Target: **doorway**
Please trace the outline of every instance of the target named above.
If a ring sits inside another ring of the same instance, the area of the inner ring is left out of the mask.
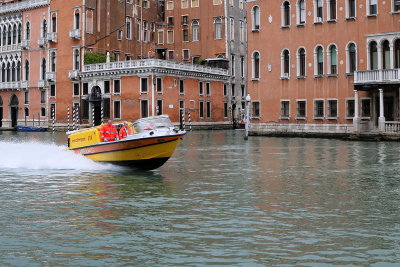
[[[0,127],[2,127],[3,113],[3,108],[4,107],[0,106]]]
[[[383,100],[384,109],[384,113],[385,121],[393,121],[395,120],[394,107],[394,97],[392,96],[384,96],[384,102]],[[380,109],[380,105],[379,96],[375,98],[376,107],[375,122],[376,126],[378,126],[378,122],[380,114],[379,115]]]
[[[100,125],[101,123],[101,101],[95,101],[97,102],[92,102],[93,107],[94,111],[94,118],[93,118],[95,126]]]
[[[17,96],[14,94],[13,94],[10,99],[10,107],[11,123],[11,127],[13,127],[17,126],[18,122],[18,118],[19,102]]]

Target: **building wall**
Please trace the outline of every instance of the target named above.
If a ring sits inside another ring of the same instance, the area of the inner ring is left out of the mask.
[[[328,22],[328,1],[323,1],[323,19],[321,23],[314,23],[315,14],[313,1],[306,0],[305,23],[299,26],[296,1],[248,1],[247,11],[248,19],[248,90],[253,102],[260,102],[260,114],[256,114],[253,106],[253,123],[265,123],[269,122],[299,124],[352,124],[352,117],[346,117],[346,99],[354,99],[353,74],[349,73],[345,65],[350,63],[346,56],[346,49],[352,41],[357,47],[357,70],[368,70],[367,62],[368,60],[366,34],[389,33],[399,31],[398,23],[400,18],[400,14],[392,11],[392,3],[378,1],[378,14],[373,16],[367,16],[367,6],[365,1],[357,1],[355,18],[349,18],[347,1],[337,1],[336,8],[337,17]],[[328,60],[328,49],[331,45],[335,45],[337,49],[337,74],[329,75]],[[305,77],[299,77],[297,64],[298,58],[297,53],[302,46],[306,51],[306,72]],[[323,47],[324,66],[322,75],[315,75],[317,65],[315,60],[316,54],[315,50],[318,45]],[[290,52],[289,77],[284,77],[282,69],[283,52],[286,48]],[[296,119],[296,100],[306,100],[306,118]],[[316,99],[324,100],[324,117],[316,119],[314,115],[314,103]],[[333,118],[327,118],[328,111],[327,100],[338,100],[337,115]],[[290,3],[290,25],[285,25],[282,18],[284,2]],[[260,78],[254,78],[254,52],[259,52],[260,58]],[[290,104],[289,116],[283,119],[281,112],[281,100],[287,100]],[[260,8],[260,26],[258,31],[253,25],[254,11],[255,5]],[[371,97],[371,93],[360,92],[360,98]]]

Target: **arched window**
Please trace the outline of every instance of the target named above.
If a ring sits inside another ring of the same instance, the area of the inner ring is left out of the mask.
[[[41,64],[41,80],[45,80],[46,74],[46,60],[47,59],[43,58]]]
[[[290,55],[289,50],[285,49],[286,50],[283,50],[281,57],[282,62],[280,63],[282,64],[281,71],[282,75],[280,76],[287,78],[289,77],[290,67]]]
[[[194,21],[193,20],[192,25],[193,41],[199,41],[199,23],[198,21]]]
[[[18,39],[17,40],[19,45],[21,43],[22,35],[22,28],[21,24],[18,24]]]
[[[28,81],[29,79],[29,71],[30,73],[29,66],[29,62],[27,59],[25,62],[25,81]]]
[[[12,44],[16,44],[17,42],[17,26],[15,25],[13,26],[12,39]]]
[[[17,64],[16,73],[16,77],[17,81],[21,81],[21,64],[18,60]]]
[[[80,11],[77,9],[76,8],[74,15],[74,29],[80,29]]]
[[[298,67],[297,69],[299,78],[300,77],[305,77],[306,75],[306,52],[304,48],[300,48],[298,51],[298,56],[297,54],[298,60]]]
[[[1,71],[2,79],[1,77],[2,82],[6,82],[6,66],[4,62],[2,65]]]
[[[357,55],[356,46],[354,43],[350,43],[347,48],[347,53],[346,58],[347,62],[346,66],[347,68],[346,72],[349,73],[355,73],[353,72],[357,70],[357,59],[356,61]]]
[[[75,49],[74,52],[74,70],[79,70],[80,68],[80,54],[79,49]]]
[[[327,0],[327,9],[328,19],[332,21],[335,20],[336,20],[337,10],[337,5],[336,0]]]
[[[42,22],[42,26],[41,37],[46,38],[47,38],[47,21],[44,19]]]
[[[11,45],[12,43],[12,31],[11,26],[9,26],[8,31],[8,36],[7,45]]]
[[[252,30],[254,31],[258,31],[260,28],[260,8],[258,6],[254,6],[251,13],[252,17]]]
[[[323,0],[313,0],[314,2],[314,22],[316,22],[318,23],[323,21]]]
[[[369,52],[370,66],[370,70],[374,70],[378,69],[378,60],[377,43],[374,41],[372,41],[369,46]]]
[[[3,32],[3,28],[4,27],[0,26],[0,47],[3,46],[2,38]]]
[[[335,45],[331,45],[329,49],[329,58],[330,62],[329,63],[329,70],[330,74],[337,74],[337,49]]]
[[[394,44],[394,64],[395,62],[394,67],[395,68],[400,68],[400,39],[397,39]]]
[[[29,117],[29,108],[26,107],[25,110],[25,117]]]
[[[356,16],[356,0],[346,0],[346,18],[355,18]]]
[[[220,18],[216,18],[214,22],[215,26],[215,39],[221,39],[222,37],[222,20]]]
[[[306,17],[306,5],[305,0],[299,0],[297,3],[297,24],[303,25],[304,23],[305,25]]]
[[[51,64],[51,72],[56,72],[56,54],[53,50],[53,52],[51,52],[51,56],[50,60]]]
[[[317,75],[323,75],[324,73],[324,54],[323,49],[321,46],[317,46],[315,50],[314,65],[314,74]]]
[[[259,52],[255,51],[252,56],[252,67],[253,65],[252,72],[252,78],[257,79],[261,78],[260,77],[260,56]]]
[[[382,60],[383,58],[382,67],[384,69],[390,69],[390,48],[389,41],[385,40],[382,44]]]
[[[7,77],[7,82],[10,82],[11,80],[11,65],[9,62],[7,65],[7,70],[6,68],[7,75],[6,73]]]
[[[282,26],[286,27],[290,26],[290,21],[291,17],[290,12],[290,3],[288,1],[284,1],[281,7],[282,15]]]
[[[2,46],[8,45],[7,44],[7,31],[6,27],[4,27],[2,33]]]
[[[11,81],[14,82],[16,81],[16,66],[15,62],[13,62],[11,68]]]
[[[28,22],[30,21],[26,22],[25,31],[25,38],[26,40],[30,40],[30,22]]]

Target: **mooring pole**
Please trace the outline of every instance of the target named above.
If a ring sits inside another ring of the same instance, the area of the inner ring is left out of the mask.
[[[55,129],[55,110],[53,106],[52,113],[52,130],[54,133]]]
[[[104,122],[103,108],[103,105],[101,105],[101,124],[105,123]]]
[[[34,127],[34,120],[35,122],[34,118],[34,114],[33,116],[33,120],[32,127]]]
[[[246,112],[245,129],[245,135],[244,140],[248,140],[248,133],[249,125],[250,119],[249,121],[250,104],[251,98],[249,94],[246,97]]]
[[[191,120],[190,110],[188,110],[188,119],[189,127],[189,131],[192,131],[192,127]]]
[[[94,112],[95,113],[94,109],[94,105],[92,103],[92,125],[94,128],[95,124],[94,114],[95,116]]]
[[[40,127],[40,113],[38,111],[38,127]]]
[[[67,129],[69,132],[70,128],[70,108],[69,104],[67,109],[68,117],[68,127]]]

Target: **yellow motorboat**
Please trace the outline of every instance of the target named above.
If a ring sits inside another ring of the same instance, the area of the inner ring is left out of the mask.
[[[100,130],[102,126],[93,127],[91,128],[68,132],[68,148],[72,150],[76,153],[81,154],[95,161],[133,167],[140,169],[147,170],[155,169],[163,165],[172,155],[174,151],[186,132],[175,128],[167,115],[153,117],[143,118],[133,123],[128,123],[132,133],[127,135],[125,139],[108,142],[101,141]],[[113,124],[118,126],[119,124]]]

